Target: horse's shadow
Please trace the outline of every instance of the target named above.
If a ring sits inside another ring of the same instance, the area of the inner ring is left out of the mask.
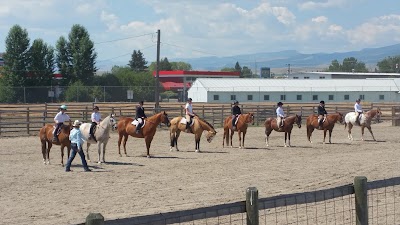
[[[136,163],[122,162],[106,162],[103,164],[110,165],[125,165],[140,166],[144,166],[144,165]]]

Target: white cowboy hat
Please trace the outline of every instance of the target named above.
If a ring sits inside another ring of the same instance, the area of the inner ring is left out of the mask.
[[[82,123],[78,120],[75,120],[73,124],[74,128],[76,126],[80,126],[81,124]]]

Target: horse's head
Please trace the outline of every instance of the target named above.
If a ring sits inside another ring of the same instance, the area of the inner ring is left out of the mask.
[[[302,118],[302,115],[301,114],[299,115],[296,114],[295,121],[299,129],[300,127],[301,129],[301,125],[302,121],[301,122]]]
[[[209,131],[208,131],[206,135],[206,138],[209,143],[211,143],[211,142],[215,136],[217,132],[213,129]]]
[[[168,115],[165,111],[161,114],[161,118],[162,124],[163,122],[166,126],[167,124],[167,127],[170,127],[171,124],[168,117]]]
[[[379,107],[376,109],[376,120],[379,124],[381,117],[382,113]]]
[[[336,112],[338,113],[338,120],[337,121],[341,124],[345,123],[344,122],[344,118],[343,114],[340,113],[340,112]]]
[[[253,126],[254,124],[254,114],[250,112],[249,114],[248,112],[248,116],[246,120],[246,123],[252,123]]]
[[[111,115],[110,113],[110,118],[109,122],[112,128],[112,130],[116,130],[117,128],[117,122],[115,118],[115,114],[113,112]]]

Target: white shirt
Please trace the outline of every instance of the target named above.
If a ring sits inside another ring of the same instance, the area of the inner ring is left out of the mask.
[[[59,112],[58,112],[54,118],[54,121],[57,123],[64,123],[65,121],[69,121],[70,119],[70,118],[66,113],[62,113],[61,111]]]
[[[193,114],[193,108],[191,104],[187,103],[185,106],[185,109],[187,109],[187,112],[191,114]]]
[[[284,117],[284,112],[282,107],[278,107],[276,110],[276,113],[278,117]]]
[[[359,103],[355,103],[354,107],[355,111],[355,112],[359,112],[362,113],[363,111],[361,105]]]
[[[91,121],[94,122],[99,123],[101,119],[101,114],[98,112],[93,112],[91,115]]]

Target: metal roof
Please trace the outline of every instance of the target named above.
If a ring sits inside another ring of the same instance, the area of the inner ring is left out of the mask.
[[[190,89],[205,87],[209,91],[233,91],[237,92],[266,91],[270,92],[273,91],[300,92],[309,91],[332,92],[339,91],[343,92],[360,91],[393,91],[400,92],[400,79],[322,79],[318,80],[306,79],[307,80],[299,79],[256,79],[234,78],[197,78]]]

